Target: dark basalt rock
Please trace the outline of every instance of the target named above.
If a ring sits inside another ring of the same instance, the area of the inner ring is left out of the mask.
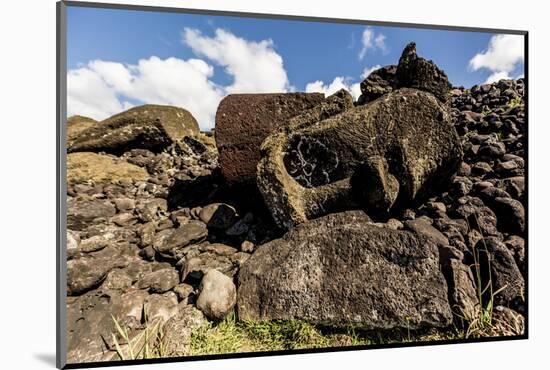
[[[413,88],[432,93],[442,102],[447,102],[449,98],[449,94],[451,86],[444,71],[438,68],[436,64],[430,61],[416,55],[416,44],[411,41],[405,48],[399,61],[396,73],[397,84],[399,88],[404,87]]]
[[[447,298],[447,284],[438,267],[439,263],[437,246],[430,239],[407,232],[373,226],[368,216],[359,210],[333,214],[299,225],[281,238],[260,246],[240,270],[238,278],[238,294],[237,307],[239,320],[288,320],[299,319],[333,327],[353,327],[365,329],[418,328],[426,326],[444,327],[450,324],[452,315]]]
[[[416,45],[414,42],[407,45],[404,50],[397,66],[393,65],[387,66],[374,71],[362,82],[360,86],[362,94],[359,98],[357,104],[362,105],[370,102],[384,95],[401,88],[412,88],[428,92],[436,96],[441,102],[449,102],[451,85],[444,71],[438,68],[433,62],[417,56],[416,51]]]
[[[358,105],[362,105],[372,101],[380,97],[385,94],[392,92],[397,86],[397,79],[396,75],[397,69],[397,65],[389,65],[391,66],[386,66],[374,71],[369,74],[366,79],[361,82],[360,87],[362,93],[357,102]]]
[[[485,299],[491,299],[490,294],[493,292],[495,304],[515,307],[523,305],[524,299],[524,290],[525,286],[523,277],[515,261],[512,253],[504,244],[494,237],[488,237],[479,241],[475,247],[479,265],[482,288],[489,287],[491,288],[484,291]],[[472,268],[475,270],[475,264]]]

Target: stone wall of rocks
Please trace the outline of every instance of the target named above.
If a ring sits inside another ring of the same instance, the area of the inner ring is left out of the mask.
[[[267,201],[265,193],[245,192],[224,176],[224,164],[220,165],[214,137],[197,131],[191,119],[178,121],[172,107],[156,107],[137,117],[135,109],[105,122],[116,122],[117,131],[81,116],[71,120],[79,124],[70,137],[67,202],[67,261],[68,363],[115,360],[113,315],[134,337],[143,331],[147,321],[162,323],[169,354],[186,355],[192,331],[206,320],[217,321],[232,312],[245,320],[302,319],[337,329],[353,322],[354,327],[382,331],[395,328],[446,328],[462,318],[474,318],[492,297],[496,315],[521,322],[524,314],[526,214],[525,161],[526,129],[523,79],[502,81],[488,85],[449,89],[443,72],[408,49],[402,58],[407,67],[385,67],[367,78],[362,85],[364,97],[355,105],[342,93],[290,113],[283,106],[264,103],[265,99],[250,96],[262,116],[278,118],[264,143],[282,132],[289,134],[345,112],[363,115],[395,97],[408,99],[408,94],[432,100],[443,116],[428,117],[456,140],[461,152],[434,165],[434,171],[453,167],[440,185],[425,191],[416,168],[396,159],[405,147],[397,141],[387,152],[381,142],[369,160],[346,169],[346,176],[315,185],[333,198],[310,198],[301,187],[282,188],[317,207],[301,222],[280,223],[275,215],[296,215],[292,212],[274,212],[280,203]],[[341,148],[361,148],[361,141],[348,140],[336,129]],[[143,142],[138,131],[161,136],[153,146]],[[332,157],[312,149],[308,154],[322,164]],[[478,293],[490,283],[495,297]],[[407,70],[410,78],[395,80],[397,71]],[[265,171],[261,181],[270,182],[277,178]],[[219,121],[243,120],[218,114]],[[411,196],[412,183],[423,197]],[[109,142],[88,141],[104,135]],[[239,104],[246,104],[247,95],[239,96]],[[267,154],[264,147],[258,154],[260,159]],[[361,139],[374,141],[368,132]]]

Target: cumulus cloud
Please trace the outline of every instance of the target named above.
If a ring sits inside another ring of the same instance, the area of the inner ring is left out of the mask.
[[[371,67],[365,67],[361,75],[361,78],[365,79],[366,78],[374,71],[380,69],[381,67],[382,66],[378,64]]]
[[[357,100],[361,94],[360,86],[360,82],[353,82],[352,78],[348,77],[336,76],[331,83],[326,83],[320,80],[319,80],[306,84],[305,91],[308,92],[318,92],[323,93],[327,96],[333,94],[339,90],[342,89],[348,90],[351,94],[354,100]],[[361,74],[361,78],[364,79],[368,77],[372,72],[380,68],[380,65],[375,65],[371,67],[365,67]]]
[[[134,100],[141,103],[173,105],[183,107],[189,110],[200,123],[202,128],[206,129],[212,126],[217,105],[224,95],[223,88],[208,80],[213,74],[213,67],[201,60],[195,59],[183,60],[176,58],[161,59],[153,55],[148,59],[139,60],[138,65],[126,65],[121,63],[98,60],[91,61],[85,67],[69,71],[68,80],[68,115],[78,114],[85,115],[100,120],[127,109],[133,105],[129,101],[124,100]]]
[[[476,54],[469,62],[469,68],[474,71],[482,69],[486,69],[493,72],[484,83],[491,83],[499,80],[512,78],[510,74],[521,64],[524,62],[524,40],[523,36],[517,35],[500,35],[491,36],[487,49],[483,52]]]
[[[193,29],[184,29],[182,41],[192,49],[195,54],[207,60],[193,58],[185,60],[173,57],[164,59],[153,56],[147,59],[141,59],[135,64],[125,64],[111,61],[95,60],[81,67],[68,71],[67,92],[68,115],[78,114],[84,115],[100,120],[129,108],[136,102],[140,104],[162,104],[180,106],[190,111],[204,131],[213,127],[215,114],[219,102],[226,94],[240,92],[284,92],[290,89],[282,58],[275,52],[272,40],[264,40],[259,42],[247,41],[221,29],[216,30],[214,37],[208,37]],[[214,68],[213,64],[220,65],[233,79],[231,84],[223,86],[213,82]]]
[[[330,83],[326,84],[322,81],[318,80],[307,84],[305,88],[305,92],[318,92],[323,93],[327,96],[331,95],[340,90],[340,89],[344,89],[349,91],[355,100],[361,95],[360,87],[360,83],[350,83],[349,78],[338,76]]]
[[[67,80],[67,104],[69,116],[77,114],[91,117],[100,120],[123,110],[123,105],[119,100],[114,90],[109,86],[106,83],[100,75],[89,67],[84,67],[68,71]]]
[[[362,47],[358,55],[359,60],[363,60],[366,55],[368,50],[373,50],[379,49],[385,54],[389,51],[385,43],[386,36],[380,33],[376,34],[372,27],[366,27],[363,32],[361,40],[362,44]]]
[[[286,72],[283,66],[283,58],[275,52],[273,41],[269,39],[258,42],[248,41],[222,29],[216,29],[214,37],[205,36],[198,29],[185,28],[182,35],[182,42],[187,45],[199,56],[203,56],[224,67],[226,73],[232,76],[234,80],[232,85],[226,87],[227,93],[233,93],[283,92],[287,91],[289,83]]]
[[[489,84],[500,81],[502,79],[511,79],[510,74],[509,76],[508,72],[502,71],[498,71],[500,72],[495,72],[490,75],[484,82],[484,84]]]

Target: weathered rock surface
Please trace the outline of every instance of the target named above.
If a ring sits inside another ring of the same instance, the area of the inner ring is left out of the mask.
[[[326,216],[300,225],[288,232],[284,237],[260,246],[239,272],[238,285],[238,315],[241,320],[303,319],[314,323],[337,327],[352,326],[365,329],[416,328],[427,326],[447,326],[452,321],[451,312],[447,297],[447,284],[438,267],[438,247],[430,240],[412,233],[381,228],[369,224],[370,220],[362,211],[351,211]]]
[[[230,227],[236,220],[236,212],[234,208],[229,205],[221,203],[214,203],[202,208],[200,212],[199,217],[207,226],[209,228],[221,230],[224,230]]]
[[[183,305],[180,303],[176,315],[169,319],[164,326],[164,331],[163,344],[165,347],[166,352],[173,356],[181,356],[188,355],[189,349],[191,342],[191,336],[192,332],[201,327],[205,323],[205,318],[201,311],[197,309],[192,305]]]
[[[174,288],[179,282],[179,276],[176,270],[170,268],[166,268],[152,272],[144,276],[135,284],[138,289],[148,289],[152,292],[157,293],[164,293]]]
[[[452,310],[458,320],[462,319],[468,321],[475,319],[480,311],[479,295],[471,268],[462,262],[463,256],[460,252],[453,254],[447,251],[453,247],[440,248],[440,259],[442,271],[448,283],[449,301]]]
[[[357,102],[360,106],[381,97],[383,95],[391,92],[397,88],[397,81],[396,77],[397,67],[396,65],[392,65],[383,67],[372,72],[361,82],[360,87],[362,93]]]
[[[446,103],[449,98],[449,94],[451,86],[444,71],[438,68],[436,64],[417,55],[416,50],[416,45],[413,41],[406,46],[402,54],[397,67],[396,74],[398,87],[404,87],[417,89],[428,92],[436,96],[441,101]]]
[[[181,259],[183,257],[183,253],[182,249],[189,245],[191,243],[196,243],[205,239],[208,234],[207,229],[205,224],[199,221],[190,221],[190,222],[181,226],[177,230],[166,233],[166,237],[162,235],[155,240],[154,245],[155,250],[161,255],[167,258],[171,258],[177,260]]]
[[[423,235],[431,239],[439,246],[447,246],[449,243],[448,239],[441,232],[424,220],[417,218],[419,219],[405,221],[404,226],[408,229],[418,234]]]
[[[494,237],[488,237],[479,241],[475,247],[478,254],[480,271],[483,287],[490,287],[485,294],[495,294],[494,298],[495,304],[507,306],[514,306],[521,305],[524,300],[524,290],[525,286],[523,277],[514,259],[513,255],[504,244]]]
[[[414,42],[407,45],[404,50],[397,66],[393,65],[387,66],[374,71],[362,82],[360,86],[362,94],[358,100],[358,104],[361,105],[368,103],[388,93],[401,88],[412,88],[428,92],[436,96],[440,101],[445,102],[449,100],[451,86],[444,71],[440,69],[433,62],[420,57],[416,53],[416,45]]]
[[[101,284],[111,270],[126,266],[129,262],[135,253],[135,249],[132,245],[123,243],[110,245],[98,251],[80,256],[67,261],[67,293],[70,295],[79,295],[91,289],[96,288]]]
[[[224,253],[224,251],[220,251],[216,246],[223,246],[219,244],[215,245],[202,245],[197,248],[189,248],[185,256],[180,261],[182,267],[181,274],[183,280],[189,277],[196,280],[200,280],[209,270],[214,269],[232,277],[236,272],[238,268],[238,261],[234,258],[238,251],[233,248],[225,246],[226,247],[232,249]]]
[[[94,126],[98,121],[88,117],[78,115],[74,115],[67,119],[67,147],[70,147],[74,141],[79,137],[82,132]]]
[[[133,334],[135,329],[139,327],[143,312],[143,306],[148,293],[141,291],[133,291],[121,294],[121,292],[96,290],[74,298],[70,298],[67,307],[67,363],[75,363],[117,360],[114,344],[111,335],[117,332],[112,317],[114,317]]]
[[[322,93],[289,93],[287,94],[231,94],[224,98],[219,104],[216,115],[215,137],[219,155],[219,161],[223,175],[229,182],[236,183],[254,182],[256,175],[256,165],[260,158],[260,146],[264,139],[277,128],[287,123],[288,119],[320,103],[325,99]]]
[[[67,204],[67,227],[71,230],[79,230],[88,226],[90,222],[94,221],[95,219],[108,218],[115,215],[116,210],[113,204],[109,201],[97,199],[98,200],[84,200],[68,199]]]
[[[375,311],[361,311],[358,320],[367,317],[369,326],[415,328],[400,316],[410,311],[416,314],[411,321],[427,326],[445,325],[448,311],[442,307],[447,299],[457,325],[466,325],[457,317],[486,306],[489,298],[486,293],[479,304],[477,293],[491,281],[495,296],[492,329],[486,335],[517,335],[523,333],[525,309],[524,297],[527,244],[525,163],[526,125],[523,79],[451,90],[451,120],[460,138],[464,154],[457,173],[449,185],[434,190],[429,199],[412,203],[400,212],[393,205],[388,216],[382,215],[394,196],[392,162],[384,157],[367,162],[367,176],[350,176],[356,185],[378,180],[380,193],[364,188],[345,196],[369,201],[381,215],[358,216],[361,229],[350,227],[350,234],[338,222],[314,221],[328,224],[305,233],[306,223],[290,233],[295,239],[283,238],[264,209],[256,207],[249,193],[238,187],[232,191],[221,174],[214,140],[211,134],[188,135],[164,148],[133,148],[105,156],[118,163],[127,162],[147,171],[148,177],[139,180],[117,174],[98,182],[94,175],[103,173],[100,165],[90,169],[90,178],[82,176],[67,185],[68,331],[69,362],[117,360],[112,334],[116,333],[111,313],[132,337],[143,333],[145,313],[163,332],[171,355],[187,354],[190,332],[206,318],[196,306],[201,280],[213,269],[233,280],[245,272],[260,283],[259,288],[280,287],[284,289],[259,297],[262,315],[289,314],[307,318],[321,312],[329,323],[329,311],[349,307],[341,305],[357,295],[357,305],[373,307]],[[340,92],[314,106],[319,108],[300,112],[300,120],[287,119],[298,131],[320,120],[316,114],[324,111],[325,119],[354,109],[350,95]],[[293,176],[323,183],[323,164],[335,163],[330,153],[310,143],[303,143],[303,152],[316,159],[321,167],[297,166]],[[373,103],[400,90],[383,83],[390,78],[378,70],[368,77],[381,76],[377,82],[369,78]],[[441,320],[426,319],[434,310],[421,312],[407,303],[430,295],[420,307],[435,300]],[[485,249],[485,242],[490,253],[480,253],[481,283],[478,287],[473,254]],[[259,275],[245,266],[259,266],[267,259],[266,272]],[[348,272],[372,267],[374,261],[380,269],[363,275]],[[289,304],[270,308],[271,296]],[[395,76],[398,66],[389,66],[385,74]],[[349,238],[360,240],[355,245],[368,247],[351,249]],[[172,235],[174,239],[164,252],[158,252]],[[286,312],[286,307],[306,307],[310,308]],[[439,269],[426,261],[437,260],[439,254]],[[383,247],[390,238],[396,247]],[[295,152],[288,157],[301,164]],[[360,262],[368,257],[372,263],[362,266]],[[414,275],[425,266],[429,273]],[[447,289],[442,287],[441,275],[446,279]],[[376,292],[377,297],[366,295],[367,290]],[[272,245],[273,253],[261,252]],[[345,208],[358,205],[339,203]],[[190,223],[185,232],[177,230]]]
[[[184,109],[175,107],[156,105],[145,105],[133,108],[104,120],[81,132],[68,148],[69,152],[91,151],[96,152],[102,151],[119,154],[134,148],[157,150],[163,149],[173,143],[182,140],[184,136],[198,134],[199,130],[198,123],[190,113]]]
[[[402,89],[389,93],[367,105],[359,106],[331,116],[330,112],[338,113],[338,99],[329,100],[301,116],[295,117],[290,125],[270,135],[262,145],[262,158],[258,164],[257,184],[277,224],[286,229],[312,218],[343,209],[361,206],[376,212],[372,207],[375,191],[365,192],[370,180],[378,178],[374,183],[384,182],[393,184],[386,188],[388,203],[384,208],[399,207],[425,197],[448,183],[460,164],[462,151],[458,135],[452,126],[447,108],[432,95],[418,90]],[[370,157],[383,157],[388,164],[387,173],[375,173],[386,169],[385,165],[364,169],[365,160]],[[395,197],[397,183],[399,191]]]
[[[199,295],[197,301],[197,307],[209,318],[217,320],[224,318],[233,308],[236,302],[236,288],[232,280],[224,274],[214,269],[211,269],[206,273],[202,279],[199,290]]]

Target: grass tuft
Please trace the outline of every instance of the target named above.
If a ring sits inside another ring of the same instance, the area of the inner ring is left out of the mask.
[[[148,320],[148,316],[145,309],[145,322],[144,329],[136,335],[132,337],[125,326],[120,325],[119,321],[113,316],[111,316],[115,326],[116,333],[112,333],[112,337],[117,355],[122,360],[128,360],[145,359],[166,357],[170,355],[166,350],[163,340],[164,335],[160,318],[156,319],[151,322]]]

